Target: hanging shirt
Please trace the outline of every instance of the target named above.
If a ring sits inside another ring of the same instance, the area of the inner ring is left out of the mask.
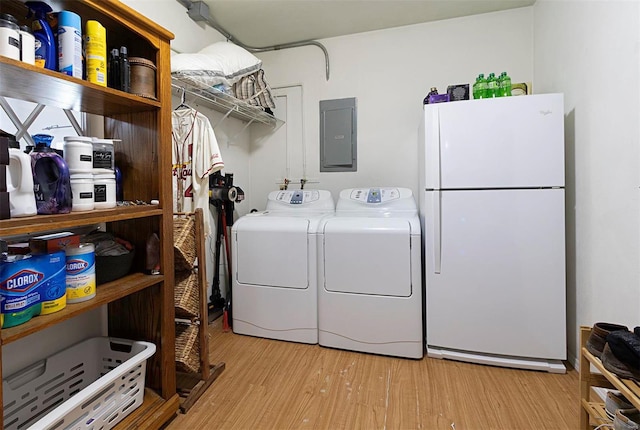
[[[211,230],[209,223],[209,190],[208,177],[213,173],[222,169],[224,165],[213,129],[207,117],[193,109],[182,109],[172,112],[172,139],[173,153],[172,157],[173,199],[173,206],[174,212],[193,212],[198,208],[202,208],[204,212],[204,232],[205,236],[210,234]]]

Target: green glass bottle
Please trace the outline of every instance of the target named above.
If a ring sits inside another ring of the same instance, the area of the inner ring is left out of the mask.
[[[492,98],[497,97],[498,91],[498,83],[494,73],[492,71],[488,76],[487,80],[487,84],[486,97],[488,98]]]
[[[480,73],[476,79],[476,81],[473,86],[473,98],[475,99],[479,99],[486,98],[487,81],[486,80],[484,76],[484,74]]]
[[[503,72],[497,77],[496,82],[496,92],[495,97],[501,97],[503,96],[502,89],[502,80],[504,76],[505,73]]]
[[[511,82],[511,78],[508,76],[506,72],[502,72],[500,78],[499,93],[500,91],[501,96],[506,97],[511,96],[511,91],[512,87]]]

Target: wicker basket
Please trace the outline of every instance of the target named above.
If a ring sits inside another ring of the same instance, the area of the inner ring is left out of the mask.
[[[174,217],[174,269],[176,272],[183,271],[191,271],[194,267],[197,254],[195,236],[195,220],[193,216]]]
[[[190,373],[200,373],[200,348],[198,339],[199,335],[198,325],[194,324],[186,324],[176,323],[175,355],[176,367],[178,371]]]
[[[183,318],[190,318],[199,316],[199,286],[197,269],[189,272],[175,272],[175,287],[174,291],[175,309],[176,317]]]

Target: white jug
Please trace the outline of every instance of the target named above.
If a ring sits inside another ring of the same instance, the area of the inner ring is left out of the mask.
[[[31,168],[31,157],[27,154],[16,148],[9,148],[10,163],[7,167],[7,189],[9,193],[11,218],[37,215],[37,210],[34,192],[34,186]]]

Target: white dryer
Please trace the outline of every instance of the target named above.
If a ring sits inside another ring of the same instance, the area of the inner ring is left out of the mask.
[[[232,326],[235,333],[282,340],[314,344],[318,342],[317,319],[317,240],[319,223],[324,217],[334,213],[335,205],[330,192],[322,190],[284,190],[269,193],[266,211],[249,214],[236,221],[232,229],[232,246],[233,250],[232,265],[233,280],[232,289]]]
[[[342,190],[338,199],[335,215],[322,221],[323,239],[319,245],[318,269],[319,273],[318,310],[319,344],[323,346],[379,354],[411,358],[422,358],[424,350],[421,269],[421,231],[417,208],[411,190],[404,188],[366,188]]]

